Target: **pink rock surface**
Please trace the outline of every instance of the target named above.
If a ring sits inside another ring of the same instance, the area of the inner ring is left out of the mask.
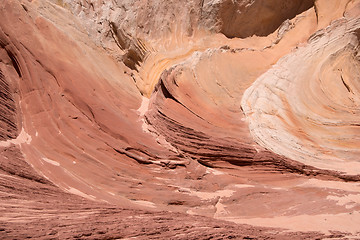
[[[114,239],[135,237],[141,239],[290,239],[360,238],[359,93],[359,55],[360,1],[292,1],[287,4],[280,1],[166,1],[93,1],[6,0],[0,7],[0,210],[0,239],[43,238]]]

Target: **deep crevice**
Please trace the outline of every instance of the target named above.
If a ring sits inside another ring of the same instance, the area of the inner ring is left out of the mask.
[[[8,55],[10,58],[13,66],[17,73],[20,78],[22,77],[22,75],[20,69],[19,64],[15,56],[9,51],[7,51]]]
[[[351,93],[352,92],[348,84],[346,84],[346,82],[344,80],[342,75],[341,74],[341,79],[343,84],[346,88],[349,93]]]
[[[165,86],[162,80],[161,79],[160,84],[161,91],[166,99],[167,98],[174,100],[174,101],[179,103],[180,102],[173,97]]]

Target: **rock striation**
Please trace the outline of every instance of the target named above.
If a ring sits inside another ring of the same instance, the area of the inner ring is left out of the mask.
[[[248,1],[208,0],[168,1],[30,0],[6,0],[0,6],[0,239],[34,238],[39,239],[109,239],[126,238],[153,239],[303,239],[360,238],[360,197],[359,132],[360,77],[359,73],[360,5],[359,0]]]
[[[358,117],[359,111],[359,76],[358,72],[359,64],[359,19],[355,18],[348,21],[340,20],[333,22],[328,28],[316,32],[309,40],[306,46],[302,47],[278,61],[272,68],[263,75],[246,91],[242,101],[242,107],[248,117],[250,130],[259,143],[268,149],[300,162],[320,168],[328,169],[356,175],[360,166],[358,159],[360,152],[358,139],[359,121]]]

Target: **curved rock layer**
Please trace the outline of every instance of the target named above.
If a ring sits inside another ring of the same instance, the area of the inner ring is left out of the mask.
[[[242,100],[242,107],[249,121],[250,130],[258,143],[266,148],[300,162],[320,168],[335,170],[354,175],[359,174],[360,165],[359,158],[360,154],[359,91],[360,82],[359,67],[359,42],[360,20],[356,18],[346,22],[339,20],[333,23],[327,28],[318,32],[310,38],[307,45],[281,59],[273,68],[260,77],[246,92]]]
[[[359,43],[360,1],[296,1],[283,5],[273,1],[197,1],[96,1],[6,0],[0,7],[0,199],[1,203],[0,238],[5,239],[32,237],[37,238],[78,238],[101,239],[132,237],[144,238],[199,239],[218,238],[299,239],[359,237],[360,201],[359,133]],[[248,21],[255,15],[262,16],[253,21]]]

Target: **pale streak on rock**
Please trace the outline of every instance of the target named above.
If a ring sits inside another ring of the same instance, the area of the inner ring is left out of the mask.
[[[8,140],[6,141],[0,141],[0,147],[8,147],[12,144],[17,145],[26,144],[30,144],[32,140],[32,138],[29,134],[25,132],[24,128],[23,127],[20,133],[17,137],[18,138]]]
[[[282,216],[271,218],[249,218],[245,219],[235,218],[222,217],[219,219],[230,221],[237,223],[250,224],[258,226],[274,227],[281,228],[284,226],[290,230],[288,231],[321,231],[326,233],[330,233],[332,231],[336,231],[339,225],[343,226],[343,231],[350,233],[352,233],[355,237],[359,237],[360,212],[354,211],[355,212],[336,214],[308,215],[302,215],[289,217],[287,216]]]
[[[44,158],[41,159],[46,162],[55,166],[59,166],[61,165],[57,162],[50,159],[44,157]]]

